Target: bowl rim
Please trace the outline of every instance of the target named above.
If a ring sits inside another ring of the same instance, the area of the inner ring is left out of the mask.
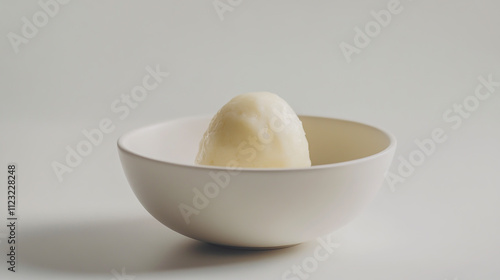
[[[127,148],[124,143],[126,138],[131,137],[131,135],[141,130],[148,130],[175,122],[192,120],[197,119],[210,119],[214,116],[206,115],[198,115],[176,118],[161,122],[159,122],[133,129],[121,135],[117,141],[117,146],[120,151],[146,160],[168,165],[189,168],[193,168],[203,170],[216,170],[220,171],[237,170],[240,172],[274,172],[303,171],[338,167],[355,164],[370,160],[374,158],[380,157],[395,150],[397,145],[397,140],[393,134],[386,130],[374,125],[358,121],[324,116],[312,115],[298,114],[299,118],[303,117],[324,119],[341,121],[369,127],[377,130],[383,133],[389,140],[389,145],[381,151],[368,156],[346,161],[325,164],[315,165],[308,167],[278,168],[260,168],[240,167],[232,168],[225,166],[217,166],[201,165],[195,164],[193,158],[193,164],[178,163],[170,161],[157,159],[142,155]]]

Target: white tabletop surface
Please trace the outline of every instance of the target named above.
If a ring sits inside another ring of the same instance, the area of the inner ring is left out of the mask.
[[[0,279],[283,279],[358,279],[473,280],[500,279],[500,85],[500,5],[498,1],[436,1],[424,0],[330,1],[259,1],[237,0],[176,1],[1,1],[0,6],[0,57],[0,178],[2,187],[0,193]],[[298,113],[343,118],[375,124],[392,132],[398,139],[398,151],[389,173],[405,181],[385,182],[376,198],[361,215],[348,225],[326,237],[340,245],[326,259],[302,274],[285,274],[288,270],[310,264],[319,241],[275,251],[237,251],[207,245],[177,234],[153,219],[142,207],[131,190],[122,171],[116,148],[116,139],[125,132],[145,125],[185,116],[213,114],[234,95],[251,91],[272,91],[283,97]],[[107,118],[114,127],[93,150],[59,180],[53,168],[54,162],[65,163],[66,154],[86,138],[81,131],[94,129]],[[7,167],[10,162],[17,163],[16,273],[8,271]],[[139,101],[127,106],[124,100],[149,72],[168,72]],[[441,141],[424,157],[416,143],[441,131]],[[397,168],[406,160],[416,163],[412,170]]]

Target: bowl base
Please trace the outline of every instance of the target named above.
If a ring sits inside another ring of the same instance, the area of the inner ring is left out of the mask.
[[[300,244],[302,243],[298,243],[287,245],[273,246],[265,247],[260,247],[240,246],[236,246],[221,244],[214,243],[208,242],[204,242],[206,243],[213,246],[231,249],[238,250],[258,251],[271,250],[281,249],[295,246]]]

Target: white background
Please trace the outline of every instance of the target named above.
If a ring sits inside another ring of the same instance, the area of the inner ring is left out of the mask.
[[[398,149],[391,172],[398,175],[398,156],[408,159],[409,154],[418,149],[414,140],[428,138],[435,128],[443,129],[447,137],[404,182],[391,186],[386,182],[376,199],[355,221],[332,235],[341,246],[310,274],[308,279],[356,279],[483,280],[500,278],[500,109],[500,87],[470,113],[456,129],[442,117],[445,112],[474,94],[480,75],[500,82],[500,5],[498,1],[459,1],[401,0],[401,11],[348,62],[338,45],[344,42],[354,45],[355,27],[363,28],[374,18],[369,12],[387,9],[388,0],[366,1],[244,1],[219,17],[212,2],[207,1],[75,1],[59,6],[59,10],[34,36],[18,46],[18,54],[8,38],[10,31],[22,37],[23,16],[29,20],[42,9],[37,1],[0,1],[0,8],[0,136],[1,224],[6,224],[6,172],[9,161],[18,163],[18,184],[17,273],[7,272],[7,227],[0,226],[1,279],[281,279],[284,272],[313,254],[316,241],[285,249],[265,252],[237,251],[214,247],[183,237],[155,221],[142,207],[132,192],[121,169],[116,148],[116,139],[126,131],[145,125],[185,116],[211,114],[236,94],[252,91],[270,91],[279,94],[299,113],[351,119],[378,125],[394,133],[398,140]],[[103,118],[111,119],[116,128],[70,173],[65,173],[61,183],[50,165],[54,162],[65,163],[66,145],[74,148],[84,137],[81,130],[95,129]],[[141,83],[147,66],[157,67],[171,74],[122,120],[111,108],[112,103]]]

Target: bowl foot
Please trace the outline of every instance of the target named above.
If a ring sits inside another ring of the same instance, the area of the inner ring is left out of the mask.
[[[204,242],[213,246],[231,249],[238,250],[260,251],[269,250],[281,249],[295,246],[301,244],[301,243],[292,244],[288,245],[273,246],[265,247],[260,247],[240,246],[236,246],[221,244],[206,242]]]

